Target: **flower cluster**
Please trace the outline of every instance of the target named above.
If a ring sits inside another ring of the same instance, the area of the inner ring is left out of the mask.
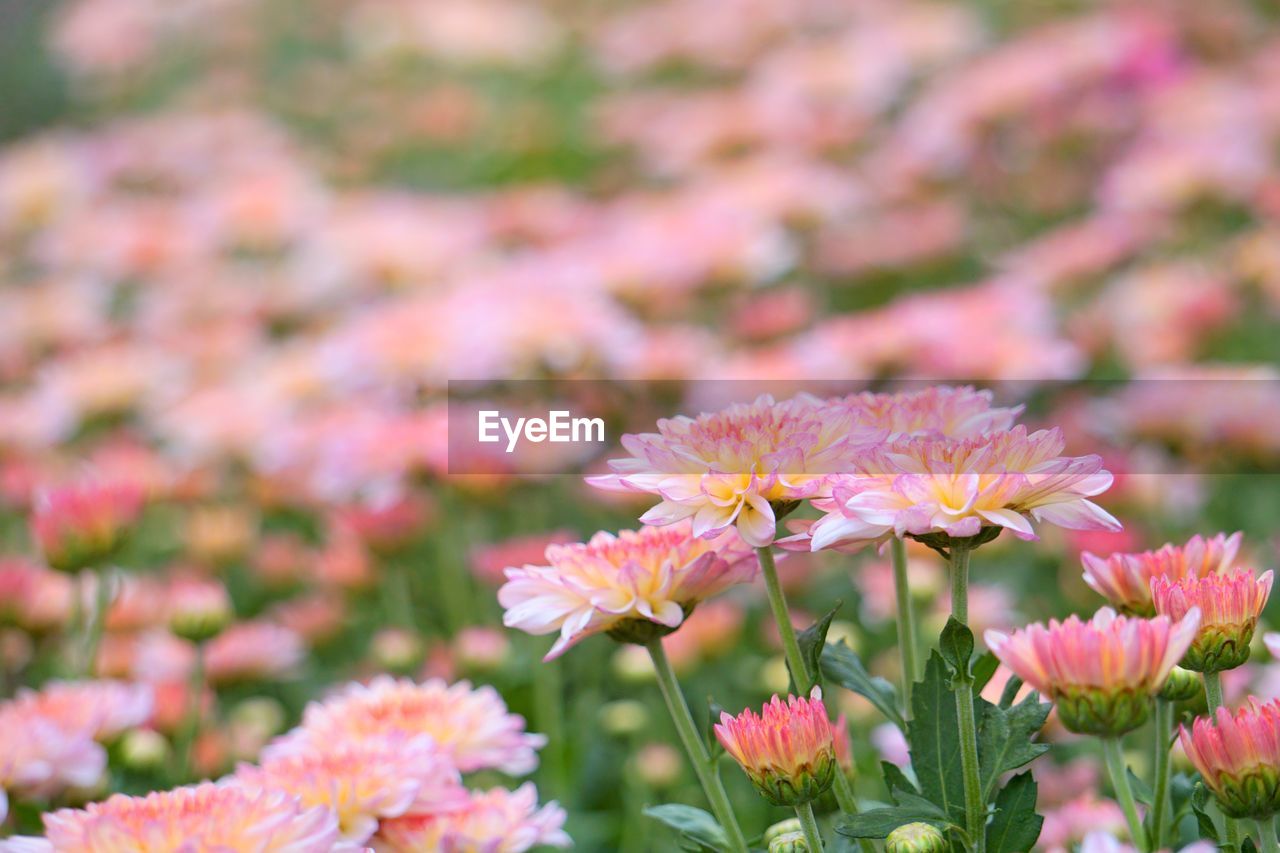
[[[45,837],[6,841],[16,850],[96,851],[112,845],[159,852],[173,849],[294,850],[304,853],[329,853],[367,844],[387,850],[497,850],[521,853],[537,845],[568,846],[563,811],[554,802],[540,807],[532,784],[511,790],[468,791],[461,774],[490,768],[517,775],[533,770],[541,737],[523,732],[523,721],[509,714],[492,689],[432,682],[420,684],[383,678],[368,686],[353,685],[332,700],[309,707],[302,725],[269,744],[258,764],[243,764],[225,780],[135,797],[117,795],[82,809],[66,809],[45,815]],[[30,778],[32,768],[51,766],[71,784],[89,785],[102,773],[105,762],[100,747],[90,761],[77,763],[67,734],[60,753],[46,753],[43,759],[0,752],[0,768],[13,767],[29,775],[16,781],[26,786],[52,780]],[[112,713],[79,711],[78,718],[92,718],[99,736],[116,732],[121,725],[142,723],[122,716],[120,688],[100,697],[81,686],[84,706],[110,704]],[[72,684],[53,697],[23,697],[9,713],[17,716],[36,706],[65,706]],[[35,741],[46,730],[28,725],[27,741]],[[19,729],[5,724],[5,737]],[[14,748],[0,738],[0,749]]]

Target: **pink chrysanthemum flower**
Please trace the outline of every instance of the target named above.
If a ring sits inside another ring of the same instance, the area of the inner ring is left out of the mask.
[[[277,754],[322,749],[345,740],[383,737],[396,734],[409,737],[428,735],[439,750],[463,774],[491,767],[512,775],[527,774],[537,766],[536,750],[546,744],[545,736],[524,731],[525,719],[509,712],[498,693],[489,686],[473,688],[467,680],[450,685],[436,678],[421,684],[381,675],[367,685],[353,684],[326,701],[308,705],[301,725],[276,743]]]
[[[849,409],[857,422],[873,429],[885,431],[889,440],[905,437],[964,438],[1010,429],[1022,410],[1021,406],[1008,408],[992,406],[993,397],[990,391],[979,391],[967,386],[932,386],[923,390],[894,393],[864,392],[833,400],[830,404]]]
[[[1251,697],[1248,704],[1233,713],[1225,708],[1219,708],[1214,716],[1197,718],[1190,729],[1180,726],[1179,737],[1184,751],[1226,814],[1238,818],[1253,818],[1269,820],[1280,810],[1280,699],[1262,704]]]
[[[809,699],[790,695],[784,703],[776,694],[758,715],[748,708],[735,718],[724,711],[714,728],[717,738],[727,751],[742,767],[758,791],[775,805],[792,806],[810,802],[826,791],[832,784],[837,767],[836,735],[821,698],[820,690],[815,688]]]
[[[416,808],[432,811],[459,807],[467,798],[458,772],[447,759],[438,754],[429,736],[410,738],[392,735],[330,744],[322,748],[297,752],[267,750],[260,765],[242,764],[235,773],[235,781],[250,789],[281,790],[296,796],[304,807],[325,806],[336,814],[343,840],[361,845],[376,831],[380,819],[398,817]]]
[[[339,839],[337,819],[326,807],[303,807],[294,796],[281,791],[253,791],[238,785],[208,783],[135,797],[118,794],[82,809],[64,809],[44,816],[47,850],[63,853],[100,853],[124,849],[138,853],[167,853],[178,850],[272,851],[281,853],[330,853]]]
[[[853,447],[875,440],[875,431],[857,426],[849,409],[832,406],[804,395],[780,403],[764,394],[751,404],[737,404],[715,413],[659,420],[658,432],[623,436],[622,445],[632,456],[608,462],[613,474],[588,478],[588,482],[600,488],[646,492],[659,495],[662,501],[640,517],[645,524],[663,525],[690,518],[695,536],[713,535],[735,525],[745,542],[757,548],[773,543],[778,516],[790,510],[796,502],[818,494],[829,475],[844,468]]]
[[[110,558],[123,542],[125,534],[141,513],[145,498],[143,490],[135,484],[123,482],[89,483],[51,489],[37,497],[31,521],[31,533],[51,567],[63,571],[74,571],[100,563]]]
[[[1208,539],[1197,535],[1181,546],[1166,544],[1159,549],[1136,553],[1115,553],[1104,559],[1087,552],[1083,552],[1084,579],[1088,585],[1122,611],[1143,616],[1156,614],[1149,587],[1151,579],[1160,575],[1176,581],[1189,577],[1197,578],[1232,568],[1243,535],[1238,532],[1229,536],[1220,534]]]
[[[177,636],[196,642],[203,642],[217,635],[234,617],[233,605],[225,587],[220,581],[191,576],[174,578],[165,592],[164,606],[170,630]]]
[[[11,706],[19,711],[40,717],[67,731],[81,732],[98,741],[108,741],[131,729],[146,723],[151,717],[154,705],[154,691],[150,685],[103,680],[86,682],[50,682],[37,691],[21,688]]]
[[[379,853],[522,853],[536,846],[569,847],[573,843],[562,828],[567,815],[554,801],[538,808],[536,790],[530,782],[512,791],[497,787],[485,792],[473,792],[468,803],[460,810],[427,815],[410,815],[382,822],[372,844]]]
[[[1109,608],[1103,608],[1088,622],[1073,615],[1063,621],[1052,620],[1046,625],[1035,623],[1008,635],[995,631],[985,632],[986,645],[1013,673],[1056,704],[1061,721],[1069,730],[1083,734],[1118,735],[1142,725],[1147,720],[1152,696],[1160,691],[1171,671],[1192,643],[1201,620],[1198,611],[1189,612],[1176,621],[1164,616],[1148,619],[1118,616]]]
[[[68,787],[88,787],[98,782],[106,768],[106,752],[94,739],[91,730],[65,728],[27,707],[11,702],[0,706],[0,822],[7,809],[7,791],[27,796],[47,797],[55,795]]]
[[[1157,575],[1150,581],[1151,593],[1156,613],[1177,619],[1193,608],[1202,613],[1199,630],[1182,664],[1186,668],[1202,672],[1214,672],[1232,669],[1245,663],[1249,659],[1251,641],[1260,615],[1269,597],[1274,575],[1270,570],[1256,578],[1249,569],[1237,569],[1231,572],[1175,579]]]
[[[754,554],[732,529],[710,538],[694,538],[689,520],[664,527],[651,527],[614,534],[599,532],[584,544],[550,545],[545,552],[549,565],[506,569],[507,583],[499,590],[498,599],[505,609],[504,624],[536,635],[559,631],[560,636],[546,657],[554,658],[585,637],[605,631],[621,641],[642,643],[678,628],[697,604],[735,584],[752,582],[760,568]]]
[[[288,628],[265,621],[253,621],[233,625],[208,642],[205,663],[207,675],[211,683],[220,684],[236,682],[278,679],[292,672],[306,657],[306,648],[301,636]]]
[[[1098,456],[1060,457],[1065,444],[1059,429],[1030,432],[1020,425],[1010,430],[961,439],[910,438],[870,448],[859,454],[851,473],[832,477],[832,498],[814,502],[828,513],[810,527],[807,534],[812,550],[833,547],[850,549],[909,535],[930,542],[936,537],[969,538],[1007,528],[1023,539],[1036,539],[1031,520],[1046,522],[1073,529],[1120,529],[1119,521],[1088,499],[1108,489],[1113,479]]]

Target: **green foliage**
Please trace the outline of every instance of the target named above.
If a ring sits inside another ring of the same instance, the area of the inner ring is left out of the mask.
[[[797,642],[806,666],[813,675],[816,683],[822,684],[822,668],[821,661],[826,644],[826,638],[833,620],[843,602],[837,601],[833,607],[816,623],[800,632],[797,636]],[[794,673],[792,673],[792,684],[796,685],[797,681]]]
[[[656,806],[647,807],[643,810],[644,814],[665,824],[677,832],[680,840],[681,849],[695,851],[704,849],[718,851],[728,848],[728,840],[725,832],[712,815],[705,811],[691,806],[680,804],[665,804]]]
[[[821,653],[821,670],[825,678],[869,700],[878,711],[901,728],[907,728],[898,706],[896,691],[892,684],[883,678],[871,676],[856,653],[843,640],[835,644],[826,644]]]
[[[954,691],[971,689],[991,678],[985,656],[976,661],[971,674],[968,669],[973,653],[973,638],[968,628],[952,619],[943,633],[939,651],[933,651],[926,664],[924,679],[913,687],[911,717],[905,728],[916,782],[912,782],[897,766],[882,764],[884,779],[894,804],[841,821],[837,831],[850,838],[881,838],[900,825],[914,821],[928,822],[949,833],[954,851],[964,851],[965,800],[961,757],[957,745],[958,717]],[[1019,773],[1001,787],[1001,778],[1045,753],[1050,747],[1034,740],[1049,714],[1050,706],[1033,693],[1017,704],[994,705],[978,697],[975,708],[980,772],[990,817],[986,830],[989,853],[1022,853],[1031,849],[1039,835],[1043,820],[1035,811],[1037,788],[1030,772]],[[865,673],[853,652],[832,646],[822,660],[831,680],[844,684],[848,679],[865,689],[867,685],[859,680],[836,677],[833,670]]]

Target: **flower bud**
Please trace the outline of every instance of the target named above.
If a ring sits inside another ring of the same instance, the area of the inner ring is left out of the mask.
[[[119,746],[121,759],[125,767],[137,771],[148,771],[164,766],[170,754],[169,742],[164,736],[152,729],[133,729],[125,734]]]
[[[768,844],[768,853],[808,853],[809,848],[806,842],[803,832],[798,830],[783,833],[774,837]]]
[[[891,832],[886,840],[886,853],[944,853],[949,847],[941,831],[928,823],[916,822],[901,826]]]
[[[599,711],[599,720],[602,729],[612,735],[623,737],[639,733],[648,725],[649,715],[646,706],[642,703],[632,700],[618,700],[604,705]]]
[[[715,726],[716,736],[727,751],[742,767],[760,794],[775,805],[796,806],[811,802],[831,788],[837,768],[835,736],[819,690],[815,688],[809,699],[791,696],[784,702],[775,695],[758,716],[748,708],[736,718],[722,712],[720,723]]]
[[[1213,716],[1197,718],[1190,728],[1184,726],[1179,729],[1179,739],[1184,751],[1224,812],[1230,817],[1270,820],[1280,811],[1280,699],[1263,704],[1252,698],[1247,704],[1234,712],[1220,707]]]
[[[772,843],[774,839],[784,835],[802,831],[802,826],[798,818],[789,818],[772,825],[766,830],[763,836],[763,841],[766,847]]]
[[[1248,661],[1254,631],[1271,589],[1273,574],[1269,571],[1256,578],[1249,569],[1237,569],[1231,572],[1215,573],[1201,578],[1189,577],[1176,580],[1161,576],[1151,579],[1151,593],[1157,613],[1177,618],[1193,609],[1198,609],[1202,618],[1194,640],[1181,662],[1184,667],[1199,672],[1218,672],[1236,668]]]
[[[1162,700],[1174,702],[1190,700],[1202,694],[1203,690],[1201,679],[1196,673],[1176,665],[1171,671],[1169,677],[1158,696]]]
[[[181,579],[174,582],[168,593],[168,621],[171,632],[177,636],[198,643],[210,639],[220,633],[229,623],[233,616],[231,602],[224,587],[216,582],[197,579]]]
[[[406,672],[411,670],[423,660],[424,650],[421,638],[411,629],[389,627],[378,631],[371,640],[371,654],[376,664],[384,669],[395,672]]]
[[[85,484],[52,490],[38,497],[31,521],[32,536],[42,551],[49,566],[60,571],[73,572],[100,566],[117,553],[142,511],[144,500],[142,490],[131,484]]]

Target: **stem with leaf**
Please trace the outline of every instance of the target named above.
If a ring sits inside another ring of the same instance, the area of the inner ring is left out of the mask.
[[[1142,852],[1150,849],[1139,817],[1136,803],[1128,777],[1128,770],[1124,759],[1120,738],[1113,736],[1102,738],[1103,754],[1110,778],[1118,800],[1125,815],[1132,841]]]
[[[905,709],[905,715],[909,720],[911,712],[911,693],[913,682],[920,677],[917,661],[917,637],[913,602],[910,592],[905,541],[896,537],[890,540],[897,610],[897,633],[900,653],[902,674],[902,685]]]
[[[1207,703],[1211,718],[1216,718],[1217,709],[1224,707],[1224,701],[1220,673],[1216,671],[1202,673]],[[1240,849],[1240,832],[1238,822],[1233,818],[1226,816],[1225,823],[1226,842],[1229,850],[1235,851]]]
[[[717,819],[728,837],[730,849],[736,853],[746,853],[747,846],[722,782],[700,735],[659,637],[645,644],[656,672],[660,688],[680,738]]]
[[[1156,697],[1155,713],[1155,743],[1153,800],[1151,818],[1151,830],[1153,845],[1156,849],[1163,849],[1166,832],[1165,826],[1169,803],[1170,761],[1170,740],[1173,726],[1174,712],[1174,702]]]
[[[824,849],[820,832],[810,802],[795,806],[795,810],[800,822],[805,839],[806,845],[810,853],[821,853]]]
[[[84,636],[80,669],[80,675],[85,678],[93,678],[98,651],[104,631],[106,617],[111,601],[111,581],[106,567],[92,571],[86,571],[81,578],[91,579],[93,587],[93,608],[86,616],[84,627]]]
[[[966,818],[966,830],[977,853],[983,853],[985,846],[986,803],[983,796],[978,758],[975,705],[967,661],[959,674],[961,683],[955,693],[958,718]],[[968,604],[967,595],[970,547],[953,542],[949,554],[953,617],[967,627]]]

